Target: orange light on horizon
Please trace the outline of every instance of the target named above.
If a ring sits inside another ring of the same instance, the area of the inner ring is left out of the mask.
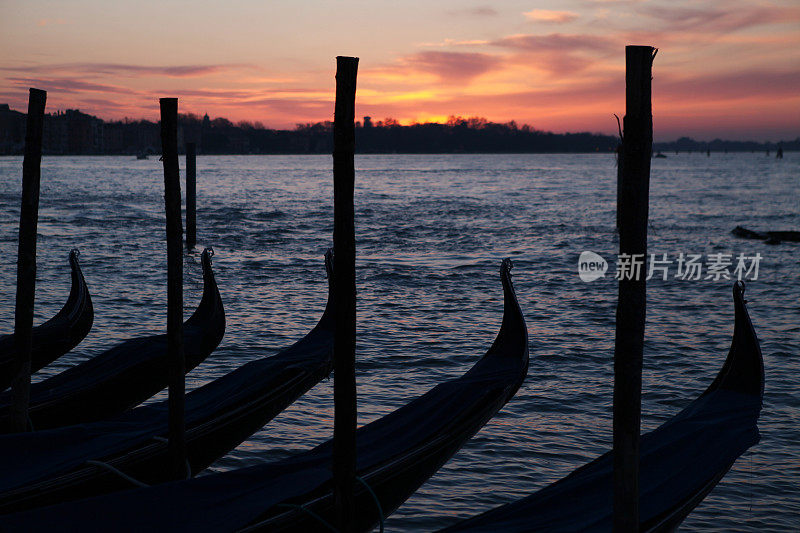
[[[436,115],[423,113],[410,118],[408,117],[397,119],[400,124],[404,126],[408,126],[416,124],[423,124],[427,123],[444,124],[448,123],[449,116],[445,115]]]

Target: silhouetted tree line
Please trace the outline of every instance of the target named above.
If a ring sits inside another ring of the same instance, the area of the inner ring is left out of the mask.
[[[465,118],[452,116],[446,124],[430,123],[402,126],[390,118],[371,127],[362,126],[356,129],[356,150],[362,153],[478,153],[482,152],[497,153],[610,152],[617,146],[617,139],[612,136],[590,133],[572,133],[558,134],[536,130],[528,125],[517,126],[517,122],[497,123],[478,117]]]
[[[559,134],[537,130],[527,124],[520,126],[515,122],[497,123],[478,117],[467,118],[452,116],[445,124],[428,123],[403,126],[390,117],[374,123],[369,116],[356,123],[356,152],[361,153],[570,153],[613,152],[619,143],[618,137],[592,133],[569,133]],[[179,117],[179,147],[183,147],[186,142],[195,142],[200,154],[323,154],[332,152],[332,122],[323,122],[299,124],[292,130],[267,129],[261,122],[243,121],[235,124],[224,118],[212,118],[185,113]],[[105,121],[77,110],[69,110],[45,115],[43,149],[46,154],[117,154],[158,153],[160,149],[160,127],[158,123],[142,120]],[[655,151],[742,151],[775,150],[779,144],[714,140],[709,144],[684,137],[670,143],[655,143]],[[11,110],[7,104],[0,104],[0,154],[22,154],[25,130],[25,113]],[[799,139],[782,143],[783,150],[800,150]]]
[[[361,153],[472,153],[487,152],[498,153],[533,152],[581,152],[612,151],[617,143],[615,137],[588,133],[555,134],[536,130],[527,125],[520,127],[514,122],[499,124],[480,118],[452,117],[446,124],[430,123],[403,126],[391,117],[373,124],[368,118],[356,123],[356,152]],[[202,153],[211,154],[250,153],[275,154],[330,153],[332,149],[332,121],[298,124],[294,130],[268,130],[258,123],[242,122],[235,125],[223,119],[210,120],[200,119],[199,135],[193,132]],[[190,122],[195,125],[191,130],[197,130],[197,117],[187,116],[183,120],[185,130]],[[184,133],[187,140],[190,134]]]

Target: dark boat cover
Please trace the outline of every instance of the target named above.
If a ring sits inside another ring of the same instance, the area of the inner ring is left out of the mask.
[[[734,285],[735,327],[732,345],[724,366],[710,387],[686,408],[655,430],[642,436],[640,452],[640,531],[672,531],[714,487],[740,455],[760,440],[757,425],[763,398],[763,363],[760,348],[743,299],[743,283]],[[611,531],[613,519],[612,452],[608,452],[564,478],[525,498],[489,511],[444,530],[477,532],[580,531]]]
[[[119,531],[164,531],[223,532],[243,529],[308,531],[325,528],[312,514],[324,521],[332,521],[331,468],[332,440],[311,450],[276,462],[149,488],[132,490],[0,517],[0,528],[17,531],[45,531],[57,526],[60,531],[82,531],[91,528]],[[448,459],[514,395],[527,373],[528,361],[527,331],[510,280],[510,263],[503,262],[502,276],[505,293],[505,308],[501,330],[489,351],[464,376],[440,384],[424,395],[390,414],[357,430],[357,475],[369,486],[380,503],[384,515],[391,513]],[[373,496],[359,483],[356,490],[357,530],[367,530],[379,521],[379,514]],[[312,512],[297,509],[299,504]]]
[[[167,385],[167,345],[166,334],[130,339],[99,355],[48,379],[31,385],[29,414],[33,429],[38,430],[77,424],[112,417],[148,399]],[[224,310],[211,266],[211,250],[205,250],[202,255],[204,290],[201,302],[195,312],[184,324],[184,352],[187,372],[203,361],[217,346],[223,337],[225,326]],[[10,393],[0,394],[0,432],[7,431],[9,406],[11,402]]]
[[[131,483],[99,466],[87,464],[87,460],[102,460],[136,479],[149,484],[167,481],[169,473],[167,443],[153,438],[167,435],[168,406],[166,400],[155,404],[139,407],[110,420],[29,433],[0,436],[0,514],[13,511],[131,487]],[[331,372],[333,341],[333,318],[329,300],[325,312],[315,328],[292,346],[275,355],[254,361],[189,393],[185,399],[187,455],[191,471],[197,473],[243,441]],[[332,281],[330,252],[326,257],[328,276]]]
[[[35,372],[46,366],[68,352],[82,341],[91,329],[94,317],[93,308],[88,288],[78,262],[79,250],[72,250],[68,256],[71,269],[71,288],[67,301],[59,312],[46,322],[32,329],[31,372]],[[10,386],[15,374],[14,347],[14,334],[0,335],[0,391]]]

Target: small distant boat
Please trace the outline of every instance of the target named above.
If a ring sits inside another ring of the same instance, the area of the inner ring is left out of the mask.
[[[51,531],[56,524],[61,532],[80,532],[93,529],[121,532],[152,532],[191,531],[195,533],[261,531],[310,531],[335,530],[328,525],[335,522],[335,507],[332,483],[332,440],[310,450],[277,461],[147,488],[142,488],[0,516],[0,529],[10,531]],[[504,313],[500,330],[489,350],[461,377],[443,382],[425,394],[393,412],[359,428],[356,433],[357,449],[354,531],[369,531],[398,507],[511,399],[522,384],[528,370],[528,340],[526,327],[510,278],[510,261],[506,260],[500,269],[504,292]]]
[[[167,385],[167,335],[163,334],[129,339],[92,358],[49,378],[31,385],[29,416],[34,431],[99,420],[117,415],[152,397]],[[186,370],[188,372],[203,361],[219,344],[225,332],[225,314],[211,265],[211,250],[206,248],[201,257],[204,281],[204,292],[200,303],[191,317],[184,322],[184,346]],[[0,394],[0,434],[8,431],[11,401],[10,391]]]
[[[667,156],[661,152],[659,152],[652,157],[656,158],[667,158]]]
[[[147,160],[148,158],[148,154],[143,152],[136,154],[136,159],[139,160]]]
[[[82,341],[91,330],[94,316],[91,298],[78,261],[79,252],[75,249],[69,253],[69,261],[71,269],[71,289],[68,299],[60,311],[50,319],[42,324],[33,328],[31,356],[31,373],[40,370],[68,352]],[[0,390],[4,390],[11,385],[15,363],[14,353],[14,334],[0,335]]]
[[[748,229],[741,226],[737,226],[730,232],[734,235],[741,238],[758,240],[762,240],[769,244],[780,244],[784,242],[800,242],[800,231],[785,230],[781,231],[775,231],[759,232]]]
[[[739,456],[759,441],[757,422],[762,406],[764,386],[763,358],[756,335],[745,305],[743,282],[737,282],[733,288],[735,323],[731,348],[719,373],[706,390],[683,410],[655,430],[641,437],[640,462],[640,532],[675,531],[687,515],[705,498],[728,471]],[[612,452],[609,451],[558,481],[527,497],[494,509],[449,527],[441,532],[523,532],[611,531],[613,510],[612,479]]]

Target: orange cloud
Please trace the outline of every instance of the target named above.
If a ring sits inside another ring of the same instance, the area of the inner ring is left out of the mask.
[[[62,25],[66,24],[66,21],[62,19],[41,19],[37,21],[37,26],[42,27],[56,25]]]
[[[560,11],[540,9],[535,9],[522,14],[529,20],[535,22],[550,23],[561,24],[573,21],[579,18],[579,14],[569,11]]]
[[[447,38],[442,41],[438,42],[432,42],[420,43],[420,47],[438,47],[461,46],[477,46],[489,44],[490,41],[482,39],[462,40],[451,39]]]
[[[413,25],[398,29],[404,18],[393,25],[358,24],[353,27],[352,46],[363,46],[357,105],[359,115],[393,117],[406,123],[416,120],[439,120],[450,115],[479,115],[495,121],[516,120],[542,129],[616,132],[612,113],[624,112],[624,45],[631,43],[651,44],[661,49],[655,65],[653,86],[657,136],[669,133],[695,135],[724,127],[721,133],[771,131],[796,137],[800,100],[795,94],[800,80],[790,67],[800,62],[800,6],[722,0],[625,2],[613,3],[582,1],[571,5],[572,11],[537,9],[524,13],[527,20],[537,24],[521,24],[520,11],[486,5],[448,11],[432,9],[429,15],[437,24],[415,18]],[[296,123],[331,119],[334,84],[331,69],[314,54],[329,46],[308,35],[300,47],[289,42],[279,55],[254,50],[250,40],[237,52],[234,36],[225,55],[195,44],[182,50],[189,55],[163,57],[168,64],[151,64],[147,58],[162,56],[139,54],[132,44],[125,53],[105,53],[16,57],[1,64],[0,99],[24,110],[27,85],[51,89],[48,110],[74,106],[105,118],[138,117],[158,119],[157,96],[179,96],[182,111],[226,117],[232,120],[259,120],[273,127],[290,127]],[[570,24],[568,32],[534,31],[542,24]],[[357,33],[379,31],[381,45]],[[72,62],[64,57],[90,57],[96,61]],[[225,63],[229,57],[241,58],[242,63]],[[50,64],[36,63],[43,56]]]

